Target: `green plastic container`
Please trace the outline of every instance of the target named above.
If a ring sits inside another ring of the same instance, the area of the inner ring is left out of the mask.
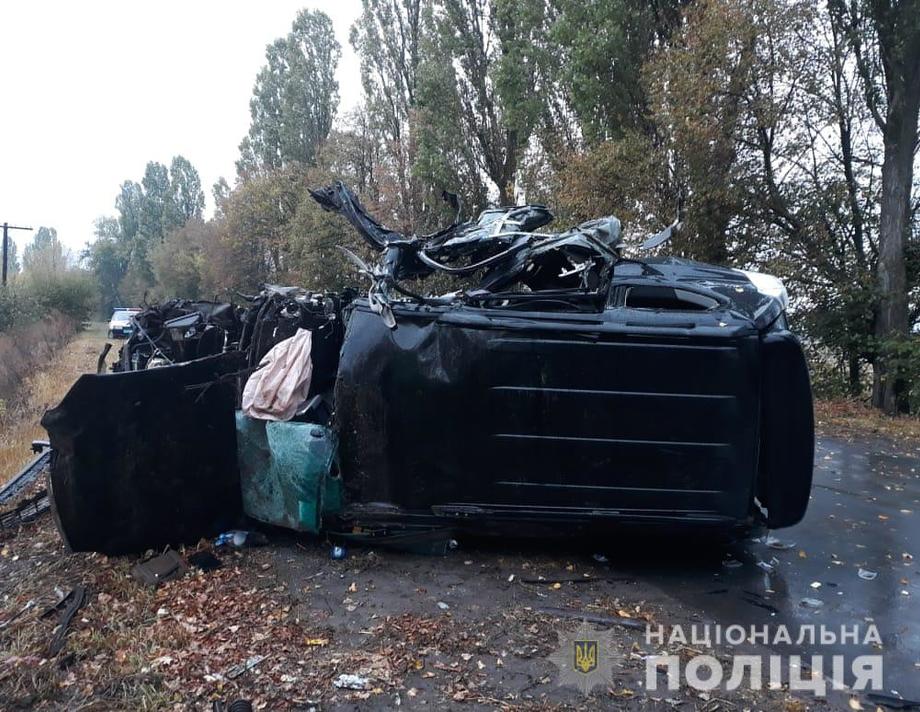
[[[258,521],[299,531],[316,533],[320,531],[323,514],[337,512],[342,506],[341,478],[333,476],[337,453],[337,439],[333,430],[321,425],[298,422],[277,422],[252,419],[237,410],[236,417],[238,458],[244,512]]]

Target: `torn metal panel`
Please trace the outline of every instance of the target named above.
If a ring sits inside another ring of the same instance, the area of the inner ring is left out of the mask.
[[[119,554],[196,541],[234,526],[242,510],[236,454],[234,412],[236,397],[235,375],[243,363],[239,353],[229,353],[173,366],[120,374],[87,374],[80,377],[59,405],[47,412],[41,422],[49,433],[55,456],[50,479],[54,515],[66,544],[72,550]]]
[[[721,305],[730,304],[763,328],[779,317],[787,306],[783,284],[768,275],[727,269],[671,257],[655,257],[639,260],[623,258],[620,221],[611,216],[590,221],[560,233],[537,232],[552,220],[552,214],[542,205],[527,205],[485,210],[475,222],[457,222],[430,236],[407,236],[385,228],[367,214],[355,195],[340,182],[311,193],[325,209],[344,215],[371,246],[384,253],[380,266],[371,267],[354,258],[361,272],[373,281],[367,297],[372,309],[383,317],[391,329],[396,326],[390,303],[399,301],[426,304],[475,304],[496,307],[540,304],[544,311],[600,311],[610,297],[612,284],[625,277],[648,279],[650,284],[692,283],[695,289],[708,289],[717,294],[716,302]],[[461,291],[442,297],[423,297],[398,284],[400,280],[424,277],[436,271],[457,276],[480,275],[479,289]],[[680,224],[676,222],[644,243],[644,250],[664,244]]]
[[[619,256],[621,229],[619,220],[612,216],[590,221],[560,233],[538,232],[554,217],[546,207],[538,205],[516,206],[486,210],[474,221],[463,223],[456,222],[430,236],[408,236],[386,228],[369,216],[353,192],[339,182],[311,193],[324,209],[341,214],[355,227],[368,244],[384,254],[379,268],[362,267],[361,271],[373,279],[368,298],[375,309],[393,327],[388,307],[393,291],[420,302],[427,300],[399,286],[397,281],[424,277],[436,272],[462,276],[481,273],[480,289],[498,292],[518,283],[528,290],[567,289],[586,291],[603,289]]]
[[[133,371],[185,362],[218,354],[234,349],[240,335],[240,323],[235,305],[228,303],[174,299],[160,305],[153,305],[132,316],[133,329],[131,335],[121,348],[118,359],[112,367],[113,372]]]
[[[320,531],[323,513],[338,511],[341,505],[340,479],[334,475],[338,440],[331,429],[317,424],[301,422],[277,422],[252,419],[237,411],[236,417],[238,457],[244,509],[247,515],[259,521],[300,531],[316,533]]]
[[[339,213],[349,221],[367,243],[375,250],[382,251],[391,245],[409,240],[404,235],[384,227],[366,212],[353,192],[340,181],[327,187],[309,191],[311,195],[320,205],[324,210]]]

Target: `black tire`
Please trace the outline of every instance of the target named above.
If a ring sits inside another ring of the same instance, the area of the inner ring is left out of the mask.
[[[805,515],[811,491],[814,455],[814,422],[812,398],[809,375],[804,355],[797,338],[788,331],[780,331],[766,335],[763,339],[762,365],[763,371],[761,398],[762,413],[757,497],[767,512],[765,524],[772,529],[791,526],[798,523]]]

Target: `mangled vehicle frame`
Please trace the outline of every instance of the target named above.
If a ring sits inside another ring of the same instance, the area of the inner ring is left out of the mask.
[[[161,305],[148,306],[131,317],[131,332],[119,352],[117,360],[112,365],[112,372],[134,371],[186,362],[234,350],[238,344],[241,326],[237,309],[230,303],[173,299]]]
[[[486,210],[474,222],[457,222],[429,236],[404,235],[379,225],[341,182],[312,193],[320,205],[345,217],[381,258],[376,266],[350,256],[370,284],[367,297],[348,302],[336,316],[338,358],[331,357],[335,377],[322,386],[333,416],[320,422],[308,412],[295,419],[316,425],[308,438],[270,424],[253,435],[252,425],[237,413],[237,468],[230,476],[251,495],[253,473],[273,455],[287,464],[261,469],[289,472],[299,459],[312,463],[309,515],[254,516],[273,523],[300,522],[299,530],[433,527],[540,534],[604,529],[614,524],[685,525],[731,532],[761,523],[773,528],[793,525],[805,514],[811,483],[814,434],[810,387],[802,348],[785,321],[785,290],[776,278],[669,257],[624,258],[619,222],[610,216],[561,232],[544,231],[553,216],[544,206],[532,205]],[[437,272],[478,279],[478,284],[441,296],[423,295],[424,278]],[[198,414],[224,427],[221,446],[197,440],[197,448],[225,450],[234,414],[226,407],[221,414]],[[251,369],[265,353],[250,346],[243,357]],[[272,506],[296,509],[304,504],[297,494]],[[67,487],[78,488],[79,473],[71,466]],[[56,438],[53,410],[46,419],[53,445]],[[289,458],[295,440],[306,454]],[[665,242],[670,228],[646,245]],[[264,455],[252,456],[256,435]],[[155,467],[147,467],[147,478],[163,476]],[[229,382],[216,373],[211,388]],[[245,510],[265,510],[265,498]]]

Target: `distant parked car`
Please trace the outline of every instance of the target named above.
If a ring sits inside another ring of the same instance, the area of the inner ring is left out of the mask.
[[[108,328],[108,337],[113,338],[117,337],[126,338],[130,336],[133,330],[132,317],[142,310],[135,308],[116,308],[110,320]]]

